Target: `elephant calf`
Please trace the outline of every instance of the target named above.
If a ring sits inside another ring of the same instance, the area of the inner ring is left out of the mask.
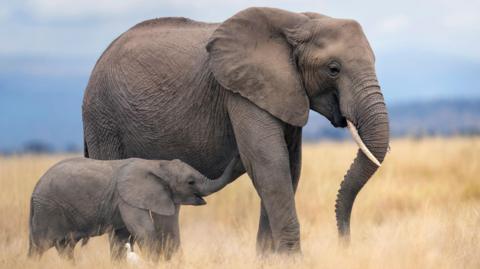
[[[179,160],[166,161],[148,160],[134,158],[122,160],[103,161],[84,158],[75,158],[62,161],[51,168],[41,177],[32,194],[30,207],[30,234],[29,257],[40,257],[44,251],[54,246],[62,257],[72,260],[75,244],[81,240],[84,245],[90,237],[101,235],[107,232],[123,231],[124,237],[110,236],[118,241],[111,242],[111,251],[122,249],[127,242],[137,241],[141,248],[146,250],[150,259],[157,260],[160,253],[168,259],[179,246],[178,215],[179,205],[202,205],[206,203],[201,197],[217,191],[231,182],[232,174],[239,159],[235,156],[218,179],[211,180],[187,164]],[[111,257],[123,257],[118,252]]]

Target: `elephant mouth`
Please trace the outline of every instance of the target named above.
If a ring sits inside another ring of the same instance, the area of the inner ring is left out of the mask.
[[[333,112],[330,121],[332,125],[336,128],[343,128],[347,127],[347,119],[342,113],[340,107],[340,102],[338,96],[338,95],[335,91],[333,94],[333,105],[332,103],[333,108]]]
[[[203,198],[203,197],[198,194],[196,194],[194,195],[195,199],[195,205],[205,205],[206,203],[206,202]]]
[[[335,108],[338,108],[334,112],[330,121],[332,125],[336,128],[340,127],[343,128],[347,127],[353,139],[363,153],[374,163],[379,167],[381,166],[380,162],[377,159],[371,152],[365,144],[360,136],[356,127],[351,120],[347,119],[347,117],[343,115],[340,109],[340,103],[337,95],[334,93],[335,104]]]
[[[336,128],[343,128],[347,127],[347,119],[343,115],[335,113],[330,121],[331,124]]]

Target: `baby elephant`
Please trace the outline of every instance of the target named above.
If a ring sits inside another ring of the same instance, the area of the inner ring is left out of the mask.
[[[134,159],[103,161],[84,158],[74,158],[63,161],[50,168],[40,179],[33,191],[30,208],[30,234],[29,257],[40,257],[44,251],[54,246],[62,257],[73,259],[73,250],[78,241],[83,240],[82,245],[86,243],[89,237],[101,235],[107,232],[113,233],[117,231],[124,234],[111,242],[111,251],[123,249],[126,242],[133,244],[133,239],[156,261],[161,253],[167,258],[179,247],[178,214],[179,205],[202,205],[207,203],[201,198],[221,189],[233,180],[233,173],[237,164],[241,164],[237,155],[229,164],[221,176],[217,179],[211,180],[187,164],[179,160],[165,161]]]

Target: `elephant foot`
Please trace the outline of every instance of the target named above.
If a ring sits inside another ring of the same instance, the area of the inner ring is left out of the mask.
[[[256,248],[257,256],[261,258],[267,257],[274,253],[275,253],[273,241],[271,237],[270,238],[266,238],[258,239],[257,242]]]

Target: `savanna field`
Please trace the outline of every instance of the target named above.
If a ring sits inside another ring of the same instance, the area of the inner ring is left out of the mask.
[[[352,243],[348,249],[338,243],[334,211],[335,198],[340,183],[356,152],[356,146],[352,143],[323,142],[316,144],[304,144],[302,173],[296,199],[297,208],[301,229],[303,255],[294,259],[278,257],[260,259],[256,257],[255,244],[259,210],[259,200],[248,177],[244,176],[220,192],[208,197],[206,206],[198,207],[183,206],[181,212],[182,251],[169,262],[147,267],[170,268],[480,268],[480,138],[459,138],[447,139],[434,138],[418,140],[394,140],[383,166],[360,193],[354,206],[352,221]],[[106,236],[94,238],[84,247],[76,246],[76,266],[60,259],[54,249],[49,250],[39,262],[27,260],[29,198],[35,183],[48,167],[66,156],[20,156],[0,157],[0,268],[129,268],[127,264],[117,265],[110,262],[108,245]]]

